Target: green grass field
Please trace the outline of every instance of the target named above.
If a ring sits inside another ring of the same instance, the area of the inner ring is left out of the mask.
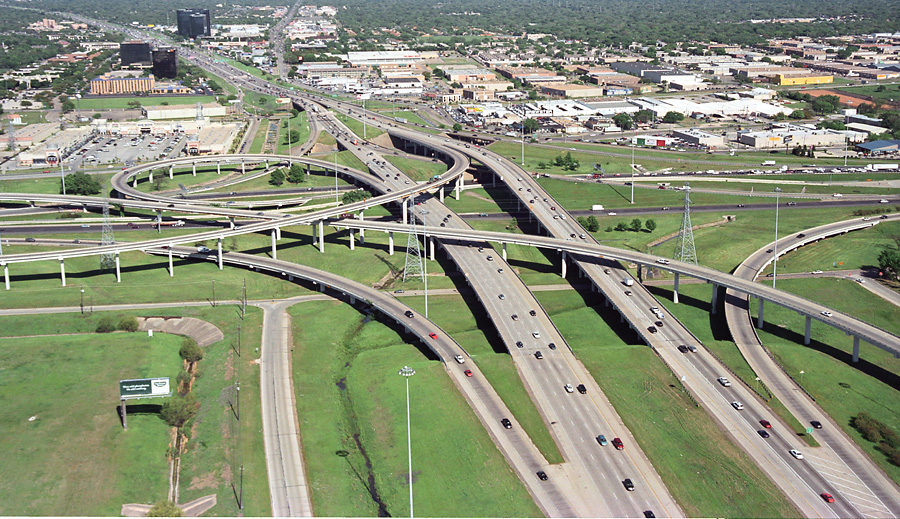
[[[305,461],[316,516],[378,516],[377,497],[391,517],[408,514],[405,381],[396,372],[406,364],[417,370],[409,381],[413,468],[416,514],[433,517],[481,515],[499,517],[535,517],[541,514],[448,377],[441,363],[429,360],[415,346],[407,344],[391,329],[336,301],[302,303],[291,308],[295,344],[294,376]]]
[[[788,197],[792,194],[798,193],[831,195],[832,193],[851,194],[897,194],[900,189],[883,187],[826,185],[756,183],[746,182],[731,182],[725,181],[691,181],[690,184],[693,189],[699,189],[722,190],[771,194],[776,187],[782,189],[784,197]],[[636,182],[636,186],[642,186],[656,188],[658,179],[647,183],[641,182]],[[691,195],[692,199],[702,193],[693,190]]]
[[[600,307],[586,306],[580,294],[570,291],[535,293],[579,359],[584,363],[656,469],[667,487],[688,517],[797,517],[798,512],[742,451],[737,449],[701,408],[695,407],[675,377],[648,347],[637,343],[636,337],[624,341],[611,326],[619,327],[617,318]]]
[[[887,101],[891,100],[895,101],[900,98],[900,85],[894,84],[887,84],[883,85],[873,85],[846,87],[836,90],[844,91],[850,94],[856,94],[869,96],[882,101]]]
[[[197,103],[209,103],[216,102],[215,96],[190,96],[178,97],[180,96],[160,97],[151,96],[145,97],[133,97],[88,98],[82,99],[78,102],[82,111],[106,109],[126,109],[131,107],[127,104],[136,101],[145,107],[158,106],[194,105]]]
[[[32,179],[6,179],[0,176],[0,192],[5,193],[23,193],[46,194],[60,194],[60,180],[58,176],[52,177],[44,177]],[[109,181],[114,174],[104,174],[92,175],[90,176],[103,186],[108,187]],[[101,195],[107,191],[105,189],[101,191]]]
[[[262,119],[255,135],[254,136],[249,149],[249,153],[254,154],[261,153],[266,139],[269,125],[269,119]]]
[[[433,162],[426,160],[416,159],[391,155],[385,155],[383,158],[402,171],[414,181],[424,181],[428,180],[435,175],[443,174],[447,171],[447,167],[445,163],[441,162]]]
[[[279,135],[278,144],[276,153],[285,155],[289,154],[288,137],[288,130],[299,131],[299,138],[291,143],[290,148],[294,148],[306,142],[310,134],[310,129],[307,123],[307,116],[305,112],[301,112],[296,116],[291,116],[285,119],[280,122],[281,128]],[[289,121],[288,126],[284,126],[286,121]]]
[[[364,125],[362,121],[356,119],[337,112],[334,116],[349,128],[352,133],[356,134],[359,138],[372,139],[385,133],[385,131],[373,126],[370,121]]]

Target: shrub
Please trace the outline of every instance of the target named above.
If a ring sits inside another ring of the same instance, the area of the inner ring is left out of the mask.
[[[164,501],[159,501],[153,505],[147,513],[145,517],[182,517],[183,513],[181,509],[177,507],[175,503],[166,500]]]
[[[160,415],[163,420],[169,425],[175,427],[181,427],[189,420],[194,417],[199,409],[199,405],[192,393],[185,396],[174,396],[170,398],[161,406]]]
[[[191,363],[199,361],[203,358],[203,350],[194,340],[188,337],[184,337],[179,353],[181,358]]]
[[[139,327],[137,319],[132,316],[121,319],[118,325],[118,329],[122,331],[131,332],[137,332]]]
[[[95,332],[99,333],[110,333],[117,330],[116,322],[112,316],[105,316],[100,319]]]

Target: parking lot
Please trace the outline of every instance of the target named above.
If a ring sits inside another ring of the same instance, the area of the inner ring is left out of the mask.
[[[73,168],[88,167],[94,167],[106,165],[113,167],[119,164],[132,165],[136,163],[180,156],[184,147],[186,138],[182,135],[162,136],[154,136],[146,134],[138,136],[99,137],[90,142],[72,157]]]

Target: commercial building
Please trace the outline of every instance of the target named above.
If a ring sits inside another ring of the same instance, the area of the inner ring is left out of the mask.
[[[879,141],[866,142],[855,146],[856,151],[861,152],[867,155],[878,155],[897,154],[900,150],[900,140],[877,140]]]
[[[712,147],[725,147],[725,140],[723,136],[711,134],[706,132],[695,129],[679,129],[673,131],[673,136],[691,144]]]
[[[58,165],[60,160],[64,161],[70,155],[79,149],[91,139],[96,132],[94,128],[87,126],[71,128],[59,132],[42,142],[31,147],[18,155],[18,166],[47,165]]]
[[[783,86],[820,84],[827,84],[833,82],[833,75],[819,75],[797,74],[786,74],[780,73],[775,75],[773,83]]]
[[[193,119],[197,118],[197,106],[193,104],[178,105],[142,107],[141,110],[144,117],[150,120]],[[233,105],[224,106],[217,103],[206,103],[201,105],[201,115],[204,117],[220,117],[228,115],[233,111]]]
[[[189,155],[199,155],[224,154],[229,150],[237,135],[238,125],[231,122],[231,124],[209,124],[199,128],[194,138],[186,140],[186,148]]]
[[[211,19],[209,9],[179,9],[176,11],[177,19],[177,33],[187,38],[192,39],[199,37],[209,37],[211,34]]]
[[[152,72],[155,78],[167,78],[171,79],[176,77],[177,73],[177,62],[178,64],[176,49],[169,47],[162,47],[152,51]]]
[[[120,44],[119,48],[120,52],[120,62],[122,67],[127,67],[133,64],[137,64],[145,66],[151,64],[151,48],[149,42],[139,41],[128,41]]]
[[[109,72],[90,81],[90,93],[94,95],[101,95],[144,92],[151,91],[154,87],[155,83],[155,79],[153,75],[146,77],[136,77],[117,74],[113,72]]]
[[[569,84],[561,85],[546,85],[541,87],[541,91],[547,95],[552,96],[575,98],[600,97],[604,95],[604,89],[599,87],[593,87],[585,85]]]
[[[843,146],[847,138],[844,132],[832,130],[814,130],[792,125],[771,130],[755,132],[742,132],[738,134],[739,142],[748,146],[759,149],[778,148],[798,146],[817,146],[821,147],[834,146]]]
[[[380,66],[384,65],[405,66],[411,66],[416,63],[423,61],[422,55],[414,51],[375,51],[373,52],[348,52],[346,58],[354,67],[365,66]]]

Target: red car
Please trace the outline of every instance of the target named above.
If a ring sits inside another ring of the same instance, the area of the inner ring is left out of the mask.
[[[767,428],[771,428],[771,425],[769,421],[765,420],[760,420],[760,422],[759,422],[763,427]]]
[[[466,369],[464,372],[464,374],[468,377],[472,377],[473,375],[472,371],[470,369]]]
[[[612,443],[617,450],[623,450],[624,448],[623,441],[619,438],[617,437],[612,440]]]
[[[821,496],[825,501],[829,503],[833,503],[835,502],[834,498],[831,494],[827,493],[822,493]]]
[[[438,337],[435,333],[431,333],[430,332],[429,337],[436,340]]]

